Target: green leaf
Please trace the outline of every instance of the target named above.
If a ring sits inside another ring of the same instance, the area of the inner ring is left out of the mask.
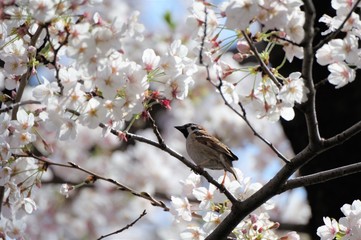
[[[175,22],[173,21],[171,12],[170,11],[166,11],[163,16],[163,18],[167,24],[168,26],[171,30],[175,30],[176,26]]]

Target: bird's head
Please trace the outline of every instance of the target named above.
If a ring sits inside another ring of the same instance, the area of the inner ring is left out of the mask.
[[[201,126],[197,124],[191,123],[187,123],[187,124],[180,126],[175,126],[175,128],[181,132],[184,136],[186,139],[190,133],[197,131],[205,131],[205,129]]]

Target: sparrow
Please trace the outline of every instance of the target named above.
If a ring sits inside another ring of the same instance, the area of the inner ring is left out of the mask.
[[[201,126],[193,123],[189,123],[182,126],[176,126],[174,127],[183,134],[186,139],[186,149],[188,154],[191,158],[199,167],[206,168],[214,170],[219,170],[223,169],[225,171],[224,176],[222,183],[224,183],[226,172],[227,171],[233,174],[237,181],[237,177],[233,168],[232,167],[232,161],[238,160],[238,158],[228,147],[215,137],[211,135]]]

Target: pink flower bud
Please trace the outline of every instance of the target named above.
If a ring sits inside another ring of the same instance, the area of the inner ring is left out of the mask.
[[[282,31],[279,31],[278,34],[279,37],[284,38],[286,37],[286,32]]]
[[[170,100],[166,99],[162,100],[161,101],[162,107],[163,105],[166,109],[170,110],[171,108],[170,103],[172,102]]]
[[[237,42],[237,50],[241,53],[246,54],[244,53],[248,53],[250,52],[250,48],[248,44],[245,40],[241,40]]]
[[[33,55],[35,54],[37,49],[35,49],[37,48],[33,46],[29,46],[28,49],[27,49],[30,54]]]

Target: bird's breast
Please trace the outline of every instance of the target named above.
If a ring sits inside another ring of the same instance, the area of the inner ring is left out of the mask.
[[[214,149],[195,140],[194,138],[188,137],[186,142],[186,146],[187,152],[188,154],[195,163],[197,165],[204,168],[215,169],[223,169],[223,165],[219,164],[220,158],[220,153],[218,152]]]

